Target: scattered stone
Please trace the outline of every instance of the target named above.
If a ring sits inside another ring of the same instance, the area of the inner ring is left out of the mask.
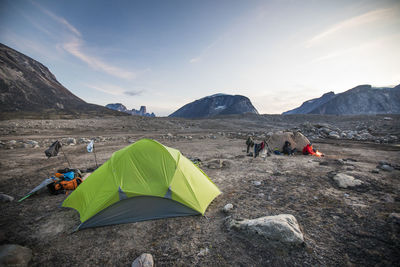
[[[66,140],[66,144],[69,145],[76,145],[76,139],[74,138],[67,138]]]
[[[304,242],[303,234],[300,230],[299,226],[296,219],[293,215],[287,214],[282,214],[275,216],[267,216],[258,218],[251,220],[246,220],[238,221],[231,219],[228,223],[229,228],[241,231],[247,234],[261,236],[268,242],[290,245],[298,245]]]
[[[386,194],[383,198],[384,201],[388,203],[394,203],[395,201],[395,199],[391,196],[392,195]]]
[[[382,165],[381,164],[380,169],[381,169],[385,171],[390,172],[394,170],[395,169],[391,166],[386,164]]]
[[[210,169],[220,169],[229,168],[231,164],[229,161],[227,161],[219,159],[214,159],[216,160],[210,160],[212,161],[208,162],[207,167]]]
[[[3,202],[12,202],[14,199],[14,197],[1,193],[0,194],[0,201]]]
[[[337,184],[340,188],[345,188],[358,186],[364,183],[360,180],[356,179],[352,176],[343,173],[339,173],[334,176],[333,179]]]
[[[340,165],[344,165],[344,161],[341,159],[336,159],[335,162],[336,163]]]
[[[389,219],[390,219],[395,222],[399,224],[400,224],[400,213],[393,213],[389,214]]]
[[[25,143],[28,145],[30,145],[30,147],[34,148],[39,147],[39,145],[37,141],[31,140],[29,140]]]
[[[202,248],[198,254],[198,256],[204,256],[208,254],[209,253],[209,249],[208,248],[204,248],[203,250]]]
[[[223,211],[226,213],[229,213],[233,208],[233,204],[229,203],[227,204],[223,207]]]
[[[32,257],[32,250],[26,247],[14,244],[7,244],[9,245],[4,245],[0,246],[0,266],[28,266],[28,264]]]
[[[147,253],[143,253],[137,258],[133,261],[131,267],[153,267],[154,265],[153,257],[152,255]]]
[[[334,139],[340,139],[340,137],[338,133],[334,131],[333,131],[329,133],[328,137]]]
[[[384,120],[389,121],[393,120],[392,119],[391,117],[384,117]]]
[[[379,169],[374,169],[370,172],[373,173],[378,174],[379,173]]]
[[[252,184],[256,186],[260,186],[261,184],[261,182],[259,181],[252,181]]]
[[[79,138],[78,141],[79,144],[87,143],[91,143],[89,142],[92,141],[86,138]]]

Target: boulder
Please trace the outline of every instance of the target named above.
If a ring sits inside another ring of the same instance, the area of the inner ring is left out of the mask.
[[[1,245],[0,248],[0,266],[28,266],[28,264],[32,257],[32,250],[26,247],[14,244],[9,244],[5,245]]]
[[[0,201],[3,202],[12,202],[14,199],[14,197],[1,193],[0,194]]]
[[[34,148],[39,147],[39,145],[37,141],[31,140],[29,140],[25,143],[27,144],[31,147]]]
[[[239,231],[252,236],[260,236],[264,238],[267,242],[272,244],[289,245],[298,245],[304,243],[303,234],[300,229],[296,219],[293,215],[287,214],[281,214],[276,216],[267,216],[249,220],[244,220],[240,221],[234,220],[230,220],[228,223],[228,227]]]
[[[153,267],[154,265],[154,263],[152,255],[147,253],[143,253],[133,261],[131,267]]]
[[[360,185],[364,183],[360,180],[356,179],[352,176],[343,173],[339,173],[334,176],[333,179],[337,184],[339,187],[344,188],[359,186]]]
[[[329,133],[328,137],[334,139],[340,139],[340,137],[338,133],[335,131],[333,131]]]
[[[66,140],[66,144],[69,145],[75,145],[76,143],[76,139],[74,138],[67,138]]]
[[[209,253],[209,249],[208,248],[204,248],[203,250],[202,248],[198,254],[198,256],[204,256],[208,254]]]
[[[227,204],[223,207],[223,211],[226,213],[229,213],[233,208],[233,204],[229,203]]]
[[[385,171],[390,172],[394,170],[395,169],[391,166],[387,164],[384,164],[380,166],[380,170],[381,169]]]

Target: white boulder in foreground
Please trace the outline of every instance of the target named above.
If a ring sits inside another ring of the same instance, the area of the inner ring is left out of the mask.
[[[153,267],[154,265],[154,263],[152,255],[147,253],[143,253],[133,261],[131,267]]]
[[[363,182],[360,180],[356,179],[352,176],[345,174],[341,173],[334,175],[333,179],[337,184],[340,188],[345,188],[358,186],[362,184]]]
[[[296,219],[293,215],[287,214],[282,214],[275,216],[267,216],[249,220],[238,221],[234,220],[229,221],[228,227],[237,230],[250,234],[254,235],[258,235],[264,237],[268,241],[291,245],[298,245],[304,243],[303,233],[301,232],[298,224]]]

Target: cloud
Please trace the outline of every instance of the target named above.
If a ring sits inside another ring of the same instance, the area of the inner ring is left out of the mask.
[[[220,37],[217,40],[205,47],[199,55],[190,59],[189,62],[193,64],[194,63],[196,63],[202,61],[202,59],[210,49],[216,45],[224,36],[224,35]]]
[[[361,15],[343,21],[331,27],[319,34],[310,39],[306,43],[306,47],[311,47],[321,42],[325,39],[329,38],[331,36],[344,31],[350,29],[357,27],[380,20],[387,19],[396,18],[398,15],[398,11],[396,6],[391,8],[379,9],[371,11]]]
[[[71,38],[69,41],[63,44],[63,48],[68,52],[81,60],[85,62],[91,67],[96,70],[99,70],[116,77],[130,80],[135,78],[136,74],[134,72],[128,71],[118,67],[109,64],[93,56],[87,54],[83,52],[82,46],[83,42],[80,38]]]
[[[143,92],[143,90],[139,90],[135,91],[125,91],[124,94],[130,96],[134,96],[141,95]]]
[[[126,95],[131,96],[136,96],[141,94],[145,91],[143,90],[128,90],[125,88],[119,86],[108,84],[97,85],[89,84],[84,84],[85,86],[96,90],[102,92],[112,95],[118,96],[122,96]]]
[[[195,63],[201,61],[201,57],[199,57],[201,56],[190,59],[189,63],[190,62],[191,63]]]
[[[81,32],[78,30],[64,18],[59,16],[48,10],[43,7],[37,3],[32,1],[32,3],[38,7],[41,11],[47,15],[52,19],[57,22],[63,25],[67,29],[70,34],[67,41],[66,41],[60,46],[67,52],[88,64],[91,68],[95,70],[104,72],[110,75],[120,78],[130,80],[136,78],[136,73],[131,71],[126,70],[116,66],[111,65],[103,60],[96,57],[88,54],[84,52],[84,43]]]
[[[41,11],[50,17],[54,20],[65,26],[68,30],[77,36],[81,37],[82,35],[75,27],[68,22],[65,18],[58,16],[52,12],[47,9],[46,9],[39,4],[33,1],[31,1],[34,5],[38,7]]]

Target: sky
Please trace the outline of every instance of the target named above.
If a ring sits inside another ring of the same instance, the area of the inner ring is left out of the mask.
[[[87,102],[102,105],[110,103],[122,103],[130,109],[144,105],[158,116],[167,116],[185,104],[208,95],[219,93],[246,95],[261,114],[278,114],[297,107],[307,100],[318,97],[329,91],[340,93],[361,84],[370,84],[377,87],[400,85],[400,0],[263,0],[201,0],[118,1],[100,0],[0,0],[0,42],[29,56],[47,66],[60,82],[73,93]]]

